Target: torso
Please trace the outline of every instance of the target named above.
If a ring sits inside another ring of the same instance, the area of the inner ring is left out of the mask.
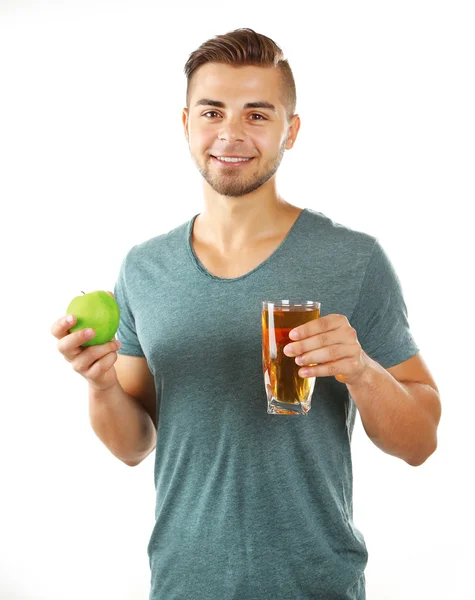
[[[389,270],[376,275],[362,288],[375,240],[364,233],[355,233],[310,210],[278,251],[278,257],[268,259],[265,267],[236,282],[212,280],[197,269],[189,254],[189,221],[168,234],[159,236],[129,252],[115,292],[121,307],[122,353],[146,357],[156,384],[158,433],[155,456],[156,522],[148,546],[151,571],[151,598],[254,598],[258,587],[262,598],[365,598],[355,591],[368,559],[364,543],[351,518],[351,434],[357,411],[346,387],[331,377],[317,378],[309,416],[268,416],[262,357],[261,301],[290,297],[320,300],[325,314],[343,314],[350,320],[361,297],[366,300],[354,323],[376,355],[393,364],[415,353],[407,331],[404,337],[388,336],[380,323],[388,296],[370,293],[378,277],[388,282]],[[264,258],[279,241],[274,238],[270,248],[253,248],[257,261],[243,255],[240,271],[224,269],[222,275],[240,274]],[[391,315],[402,315],[402,301],[396,293],[391,295]],[[269,564],[278,564],[280,569],[268,569]],[[220,262],[208,263],[212,271]]]

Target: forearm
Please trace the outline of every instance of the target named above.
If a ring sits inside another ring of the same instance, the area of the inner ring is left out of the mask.
[[[438,393],[429,386],[421,383],[407,382],[399,382],[379,364],[368,357],[370,364],[359,382],[347,387],[359,411],[365,431],[373,442],[386,453],[399,457],[414,466],[422,464],[434,451],[437,445],[437,429],[438,419],[434,418],[434,406],[438,401]]]
[[[91,425],[96,434],[115,456],[129,466],[134,466],[140,463],[154,449],[156,442],[156,429],[150,416],[137,400],[125,392],[118,382],[116,387],[107,391],[98,391],[89,385],[89,410]]]

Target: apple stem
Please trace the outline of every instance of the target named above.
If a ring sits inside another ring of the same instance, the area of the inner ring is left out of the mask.
[[[80,292],[83,293],[85,296],[85,292],[83,291]]]

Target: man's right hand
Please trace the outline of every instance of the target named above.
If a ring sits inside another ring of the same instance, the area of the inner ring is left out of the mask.
[[[121,344],[116,338],[105,344],[85,347],[80,347],[84,342],[93,337],[93,335],[87,335],[88,329],[83,329],[69,334],[69,329],[75,324],[76,318],[73,314],[73,322],[67,322],[65,316],[56,321],[51,328],[51,334],[59,340],[57,346],[59,351],[72,366],[74,370],[84,377],[90,385],[99,390],[103,391],[113,388],[118,382],[116,371],[114,365],[117,359],[117,352]]]

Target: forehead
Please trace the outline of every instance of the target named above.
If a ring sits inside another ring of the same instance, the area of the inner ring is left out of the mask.
[[[274,67],[242,66],[238,67],[222,64],[208,63],[198,68],[194,74],[192,80],[190,103],[193,107],[193,101],[202,98],[210,98],[223,101],[244,103],[255,100],[266,100],[276,105],[281,105],[279,94],[282,84],[278,69]]]

